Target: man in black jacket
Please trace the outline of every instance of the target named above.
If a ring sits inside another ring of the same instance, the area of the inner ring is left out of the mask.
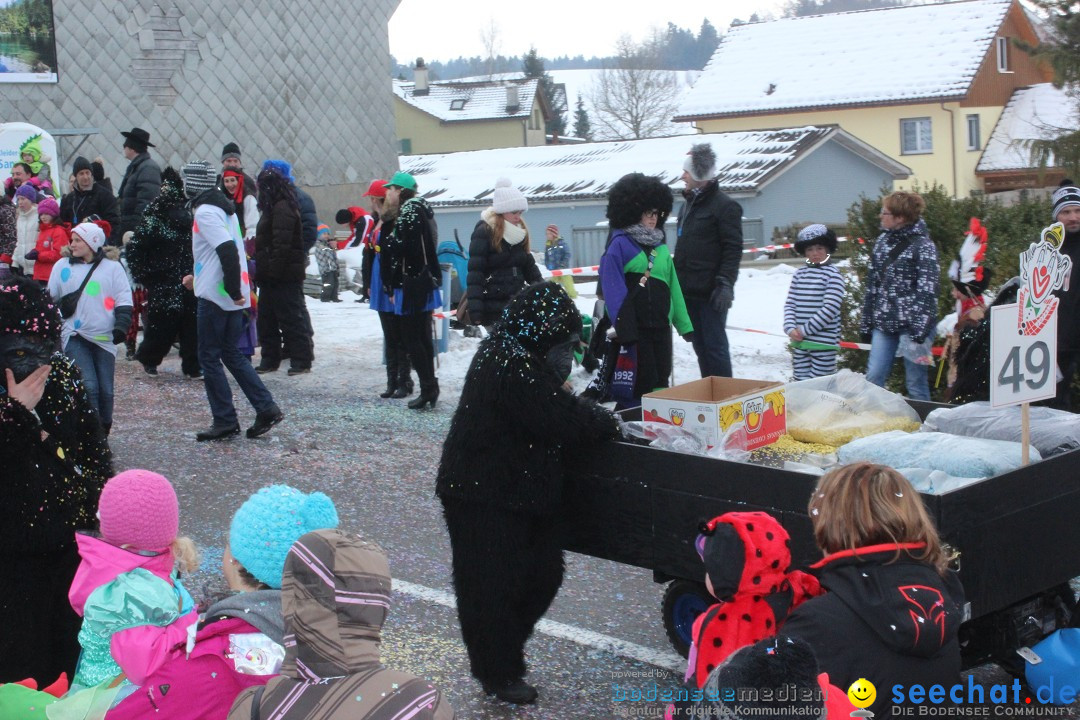
[[[131,131],[122,133],[125,139],[123,147],[125,156],[130,162],[120,186],[117,194],[120,206],[120,237],[129,230],[134,231],[139,223],[144,209],[160,193],[161,181],[161,168],[149,155],[148,148],[155,147],[150,141],[150,135],[146,130],[135,127]]]
[[[1058,366],[1064,377],[1057,385],[1057,395],[1052,404],[1056,407],[1071,410],[1071,387],[1074,375],[1080,363],[1080,282],[1074,281],[1059,293],[1060,300],[1058,326]],[[1073,264],[1072,277],[1080,278],[1076,268],[1080,260],[1080,188],[1066,178],[1052,196],[1054,222],[1061,222],[1065,230],[1065,237],[1059,252],[1071,258]]]
[[[742,207],[718,189],[716,157],[709,143],[694,144],[684,164],[685,202],[679,213],[674,263],[694,330],[693,343],[702,377],[715,376],[732,377],[732,369],[726,330],[726,317],[734,298],[734,290],[743,248]]]
[[[91,216],[96,215],[110,224],[112,229],[108,241],[109,245],[120,246],[120,218],[116,200],[109,189],[95,181],[90,161],[86,157],[78,156],[73,163],[73,173],[75,177],[75,190],[63,197],[60,206],[60,221],[69,224],[73,227]]]

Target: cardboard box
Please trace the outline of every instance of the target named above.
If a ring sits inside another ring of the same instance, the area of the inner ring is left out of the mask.
[[[679,426],[697,434],[714,448],[733,426],[740,435],[736,441],[740,442],[745,436],[745,448],[751,450],[774,443],[786,432],[784,384],[776,382],[715,377],[709,377],[642,395],[642,415],[645,423],[658,423]]]

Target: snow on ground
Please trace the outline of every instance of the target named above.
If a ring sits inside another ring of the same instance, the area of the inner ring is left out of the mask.
[[[735,290],[735,301],[727,319],[730,326],[762,330],[780,335],[776,337],[732,330],[728,331],[735,377],[786,382],[791,376],[790,358],[783,333],[783,306],[794,269],[784,264],[765,269],[742,268]],[[378,316],[368,305],[354,302],[355,295],[345,292],[340,303],[322,303],[316,298],[306,298],[316,336],[316,353],[319,358],[333,358],[332,362],[340,366],[362,358],[369,364],[377,364],[382,351],[382,334]],[[458,395],[480,339],[464,337],[461,331],[451,329],[448,353],[438,354],[437,369],[443,396]],[[676,336],[674,343],[674,377],[676,385],[698,379],[700,374],[692,346]],[[578,283],[577,305],[583,313],[591,314],[595,300],[595,282]],[[572,382],[576,390],[584,389],[589,377],[582,369],[576,367]]]

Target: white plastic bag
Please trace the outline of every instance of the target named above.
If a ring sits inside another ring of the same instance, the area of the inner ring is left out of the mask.
[[[788,433],[798,441],[813,442],[839,447],[854,439],[893,430],[914,431],[920,427],[920,417],[901,396],[870,383],[863,375],[847,370],[842,370],[835,374],[788,384],[785,388]]]
[[[994,408],[987,402],[974,402],[954,407],[934,410],[928,416],[923,429],[973,437],[1020,442],[1021,438],[1021,406]],[[1044,458],[1080,447],[1080,415],[1066,411],[1040,406],[1034,406],[1030,408],[1031,428],[1031,443]]]

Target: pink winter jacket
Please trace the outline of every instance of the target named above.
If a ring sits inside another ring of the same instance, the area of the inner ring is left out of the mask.
[[[74,610],[83,617],[88,598],[96,589],[113,581],[121,575],[140,568],[171,584],[173,580],[171,575],[175,561],[171,552],[167,551],[149,554],[118,547],[90,535],[77,532],[76,539],[79,553],[82,559],[69,591],[69,600]],[[190,607],[175,621],[165,626],[140,625],[122,630],[113,634],[110,640],[110,653],[117,664],[131,682],[140,686],[148,675],[160,667],[173,647],[186,641],[188,626],[197,621],[197,614],[194,607]]]

